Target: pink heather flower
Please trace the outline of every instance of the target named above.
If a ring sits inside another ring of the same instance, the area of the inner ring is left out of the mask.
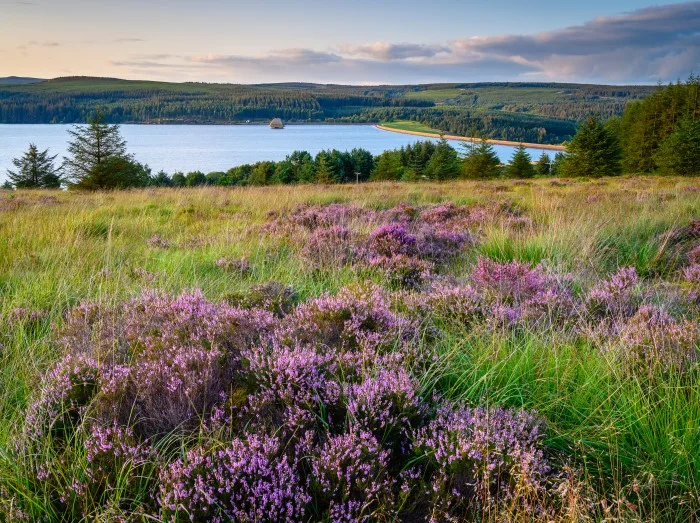
[[[320,227],[311,232],[308,237],[300,254],[315,266],[320,267],[329,267],[346,265],[352,261],[355,253],[354,244],[354,235],[348,228],[341,226],[336,225],[329,227]]]
[[[443,407],[438,413],[437,417],[425,427],[417,429],[414,434],[414,447],[416,454],[427,459],[428,467],[435,469],[428,489],[433,519],[440,520],[466,516],[471,511],[477,512],[486,508],[498,500],[513,494],[516,483],[523,484],[534,490],[544,490],[544,480],[551,470],[542,452],[543,425],[535,416],[525,411],[508,410],[500,408],[457,408]]]
[[[59,438],[67,436],[79,425],[88,406],[99,389],[100,376],[98,363],[93,359],[85,356],[77,356],[67,355],[56,364],[46,375],[39,389],[38,394],[30,404],[27,412],[26,421],[27,437],[34,439],[38,439],[50,433]]]
[[[690,283],[696,284],[700,284],[700,263],[693,263],[693,264],[683,269],[683,275],[686,281]]]
[[[216,523],[231,521],[270,523],[304,521],[306,508],[311,499],[307,493],[295,466],[281,451],[279,441],[275,438],[251,434],[246,439],[236,438],[223,448],[208,450],[197,447],[188,452],[186,458],[176,461],[163,470],[160,476],[160,493],[159,500],[166,521],[175,522],[182,519],[196,521],[210,521]]]
[[[635,362],[641,361],[649,367],[660,366],[664,369],[686,369],[698,359],[697,343],[700,339],[700,328],[696,322],[689,320],[678,321],[663,310],[657,307],[645,305],[639,308],[637,312],[621,329],[620,338],[623,344],[624,356]]]
[[[153,248],[157,248],[166,249],[172,246],[171,242],[170,242],[156,234],[150,238],[147,242],[148,246]]]
[[[355,522],[374,521],[389,518],[394,515],[393,491],[395,482],[387,472],[390,452],[382,448],[373,435],[367,432],[352,432],[331,437],[311,456],[312,488],[314,503],[319,506],[319,511],[332,521]]]
[[[410,376],[404,368],[382,369],[374,375],[357,384],[347,384],[345,388],[348,404],[347,408],[351,423],[361,430],[371,433],[383,444],[391,446],[402,443],[411,427],[419,425],[426,413],[427,408],[418,393],[419,387],[418,381]]]
[[[402,288],[413,289],[419,288],[431,277],[432,273],[433,265],[418,258],[401,254],[388,257],[384,255],[369,259],[369,266],[377,269],[381,271],[392,285]]]
[[[590,310],[595,313],[614,317],[627,316],[631,315],[637,307],[636,298],[634,292],[639,279],[636,270],[632,267],[625,267],[619,269],[609,280],[605,280],[601,282],[590,291],[587,298],[587,303]]]

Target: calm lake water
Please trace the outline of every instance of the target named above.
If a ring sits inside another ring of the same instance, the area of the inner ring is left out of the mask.
[[[313,154],[326,149],[350,150],[354,148],[364,148],[375,154],[419,141],[426,138],[378,130],[370,125],[291,125],[282,130],[272,130],[262,125],[121,125],[121,131],[128,144],[128,151],[139,161],[147,164],[156,172],[162,169],[171,174],[176,171],[224,171],[234,166],[264,160],[280,161],[295,150],[305,150]],[[30,142],[35,143],[41,150],[49,148],[52,154],[58,154],[57,162],[66,154],[69,125],[5,125],[0,125],[0,180],[4,180],[8,168],[12,168],[12,159],[21,155],[27,148]],[[514,147],[495,145],[494,148],[502,161],[507,161],[512,154]],[[542,150],[529,150],[533,159],[538,159]],[[452,144],[460,151],[458,141]],[[554,152],[548,151],[552,158]]]

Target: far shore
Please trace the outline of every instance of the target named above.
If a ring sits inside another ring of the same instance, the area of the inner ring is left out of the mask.
[[[377,124],[373,126],[380,130],[404,134],[435,138],[441,136],[448,140],[471,142],[481,142],[480,138],[451,135],[437,133],[432,133],[397,129]],[[523,145],[528,148],[549,150],[566,151],[565,145],[544,144],[528,143],[502,140],[486,139],[487,143],[498,145],[515,146]]]

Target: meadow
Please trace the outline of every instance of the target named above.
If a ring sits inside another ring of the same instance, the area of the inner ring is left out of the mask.
[[[693,177],[626,176],[600,179],[550,179],[132,190],[120,192],[0,191],[0,521],[693,521],[700,515],[700,400],[698,356],[700,304],[700,183]]]

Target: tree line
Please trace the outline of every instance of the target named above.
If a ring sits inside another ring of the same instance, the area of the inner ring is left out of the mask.
[[[572,140],[566,144],[566,154],[558,153],[552,158],[545,152],[535,163],[522,145],[516,149],[509,163],[502,166],[493,148],[484,137],[480,142],[463,144],[459,152],[443,139],[438,142],[426,141],[374,155],[363,149],[342,152],[337,150],[322,151],[314,156],[305,151],[295,151],[280,162],[265,161],[235,167],[225,172],[155,173],[128,154],[117,124],[107,124],[103,114],[93,117],[88,126],[70,129],[69,155],[59,167],[55,165],[56,157],[32,144],[23,156],[13,160],[14,170],[9,170],[5,188],[57,188],[63,185],[78,189],[111,189],[152,186],[189,187],[203,185],[257,185],[303,183],[344,183],[374,180],[403,180],[407,181],[491,178],[500,177],[526,178],[534,176],[609,176],[627,172],[656,172],[680,175],[700,174],[700,77],[691,76],[688,80],[660,88],[651,97],[628,105],[621,118],[613,118],[603,121],[590,117],[579,125]]]

